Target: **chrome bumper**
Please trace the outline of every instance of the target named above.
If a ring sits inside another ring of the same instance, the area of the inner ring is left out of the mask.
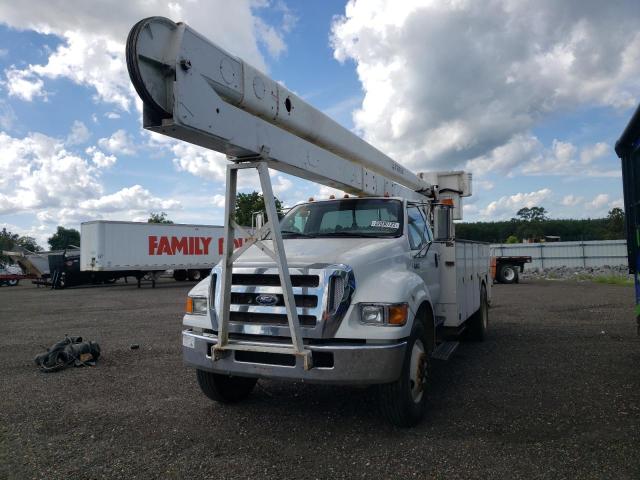
[[[183,362],[188,366],[221,374],[265,378],[297,380],[313,383],[348,384],[358,385],[387,383],[394,381],[400,376],[406,345],[405,341],[389,344],[337,344],[307,345],[313,356],[318,353],[332,356],[333,366],[315,366],[308,370],[303,369],[302,358],[295,358],[295,365],[290,366],[237,360],[234,350],[214,361],[211,350],[218,340],[215,336],[204,335],[188,330],[183,330]],[[282,346],[282,344],[268,344],[272,345]]]

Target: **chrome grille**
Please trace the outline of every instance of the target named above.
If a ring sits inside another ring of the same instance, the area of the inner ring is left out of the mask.
[[[229,313],[229,334],[260,335],[290,337],[287,314],[282,287],[276,268],[233,268]],[[345,292],[349,287],[345,274],[339,267],[350,270],[348,266],[329,266],[325,268],[290,268],[290,275],[301,332],[304,338],[332,338],[342,318],[335,311],[344,306]],[[221,295],[221,282],[215,282],[216,274],[221,275],[220,267],[216,267],[216,271],[212,279],[212,290],[215,300],[214,305],[220,307]],[[212,312],[212,327],[217,332],[217,312],[215,308]]]

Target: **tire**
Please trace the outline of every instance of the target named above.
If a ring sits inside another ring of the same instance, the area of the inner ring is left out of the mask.
[[[198,384],[203,393],[212,400],[222,403],[236,403],[248,397],[253,390],[257,382],[257,378],[241,377],[232,377],[201,370],[196,370]]]
[[[429,355],[427,351],[428,341],[424,323],[418,319],[416,319],[409,337],[400,378],[394,382],[378,386],[378,398],[381,414],[393,425],[403,428],[411,427],[417,425],[423,417],[426,405],[426,388],[429,364]]]
[[[173,276],[173,278],[177,281],[185,281],[187,278],[187,271],[185,270],[175,270]]]
[[[188,273],[189,280],[194,281],[199,281],[202,279],[202,275],[200,270],[189,270]]]
[[[500,283],[507,284],[518,283],[518,268],[510,264],[502,264],[499,269],[498,276],[498,280]]]
[[[482,284],[480,295],[480,307],[467,321],[467,328],[465,332],[465,340],[480,342],[484,340],[488,329],[489,318],[488,315],[488,302],[487,298],[486,287]]]
[[[7,285],[10,286],[17,286],[19,283],[19,279],[11,279],[7,281]]]

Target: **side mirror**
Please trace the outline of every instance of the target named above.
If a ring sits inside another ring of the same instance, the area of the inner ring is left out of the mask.
[[[433,204],[434,226],[434,241],[439,242],[449,242],[453,240],[453,206],[446,204]]]

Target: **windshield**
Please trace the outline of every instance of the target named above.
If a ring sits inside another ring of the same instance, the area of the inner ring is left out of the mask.
[[[368,199],[348,199],[301,204],[291,209],[281,221],[281,227],[283,238],[350,237],[396,237],[402,235],[403,221],[403,211],[401,201],[393,199]]]

